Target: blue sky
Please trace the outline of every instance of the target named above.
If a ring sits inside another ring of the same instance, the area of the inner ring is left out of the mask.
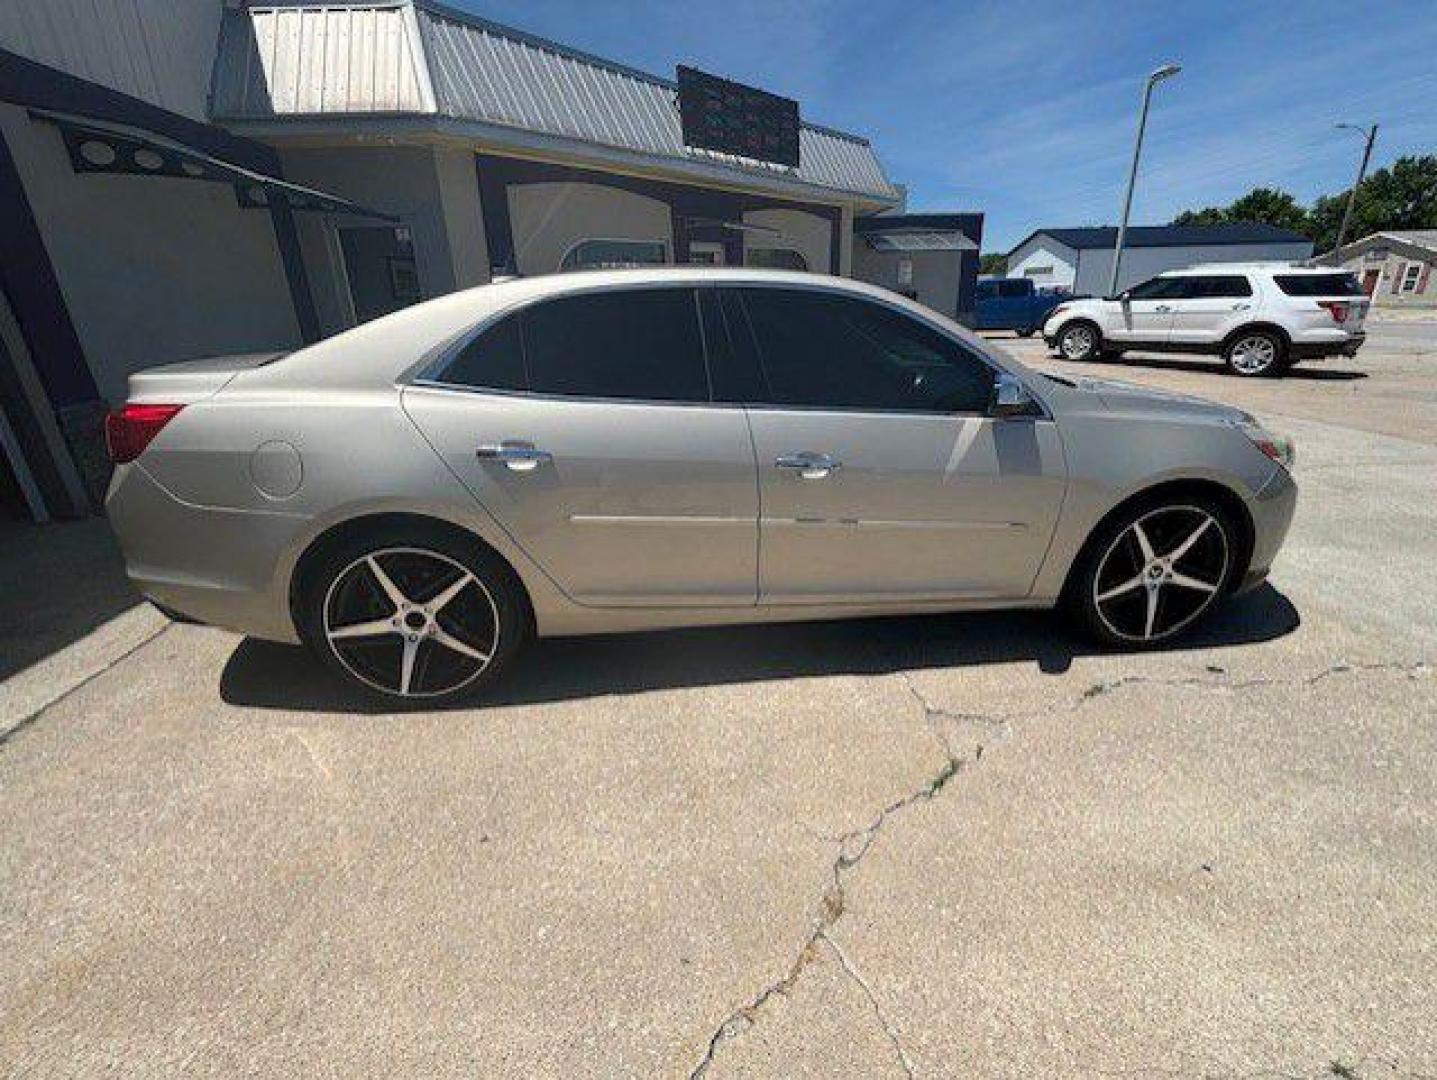
[[[931,0],[449,0],[482,15],[670,78],[679,61],[799,99],[803,118],[869,136],[893,180],[908,184],[911,210],[979,209],[987,214],[984,250],[1005,250],[1035,228],[1117,221],[1143,79],[1165,60],[1180,61],[1185,71],[1156,91],[1133,218],[1137,223],[1162,223],[1184,208],[1225,203],[1259,184],[1285,188],[1304,201],[1349,184],[1361,149],[1358,135],[1332,129],[1335,121],[1381,122],[1374,168],[1406,153],[1437,153],[1437,0],[1313,0],[1054,2]]]

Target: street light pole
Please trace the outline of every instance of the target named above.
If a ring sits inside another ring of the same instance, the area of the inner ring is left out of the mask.
[[[1368,128],[1348,123],[1337,123],[1335,128],[1355,131],[1365,135],[1366,140],[1364,152],[1361,158],[1356,180],[1350,192],[1331,256],[1332,265],[1337,265],[1341,250],[1354,208],[1357,191],[1364,179],[1379,126],[1376,122]]]
[[[1120,225],[1118,229],[1108,295],[1116,295],[1118,286],[1120,265],[1148,114],[1153,90],[1157,83],[1181,72],[1181,65],[1170,63],[1151,73],[1146,81],[1133,156]]]

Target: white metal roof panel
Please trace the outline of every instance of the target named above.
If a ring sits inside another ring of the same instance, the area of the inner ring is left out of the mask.
[[[899,198],[866,140],[807,123],[800,129],[800,166],[794,170],[689,149],[683,145],[675,85],[664,79],[423,0],[338,4],[269,4],[226,12],[213,87],[212,114],[216,119],[267,119],[334,114],[428,114],[495,125],[671,159],[717,164],[753,175],[783,176],[804,183],[886,199]]]
[[[244,11],[226,10],[213,84],[212,112],[215,116],[248,118],[337,114],[422,114],[436,111],[413,9],[405,2],[361,5],[256,6]]]

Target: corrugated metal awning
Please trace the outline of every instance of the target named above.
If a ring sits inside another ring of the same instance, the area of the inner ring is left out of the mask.
[[[351,214],[397,222],[396,216],[357,204],[353,201],[300,185],[228,162],[166,137],[134,127],[34,107],[28,111],[32,118],[55,125],[61,132],[75,172],[158,176],[233,184],[240,207],[261,208],[280,203],[293,210]]]
[[[874,251],[896,252],[953,251],[977,250],[977,245],[960,231],[916,231],[870,232],[862,237]]]

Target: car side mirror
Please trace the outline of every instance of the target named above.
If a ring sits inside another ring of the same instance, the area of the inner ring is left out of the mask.
[[[1025,385],[1017,379],[1005,374],[1000,374],[994,384],[989,411],[991,416],[1000,419],[1015,419],[1040,415],[1042,411],[1041,407]]]

